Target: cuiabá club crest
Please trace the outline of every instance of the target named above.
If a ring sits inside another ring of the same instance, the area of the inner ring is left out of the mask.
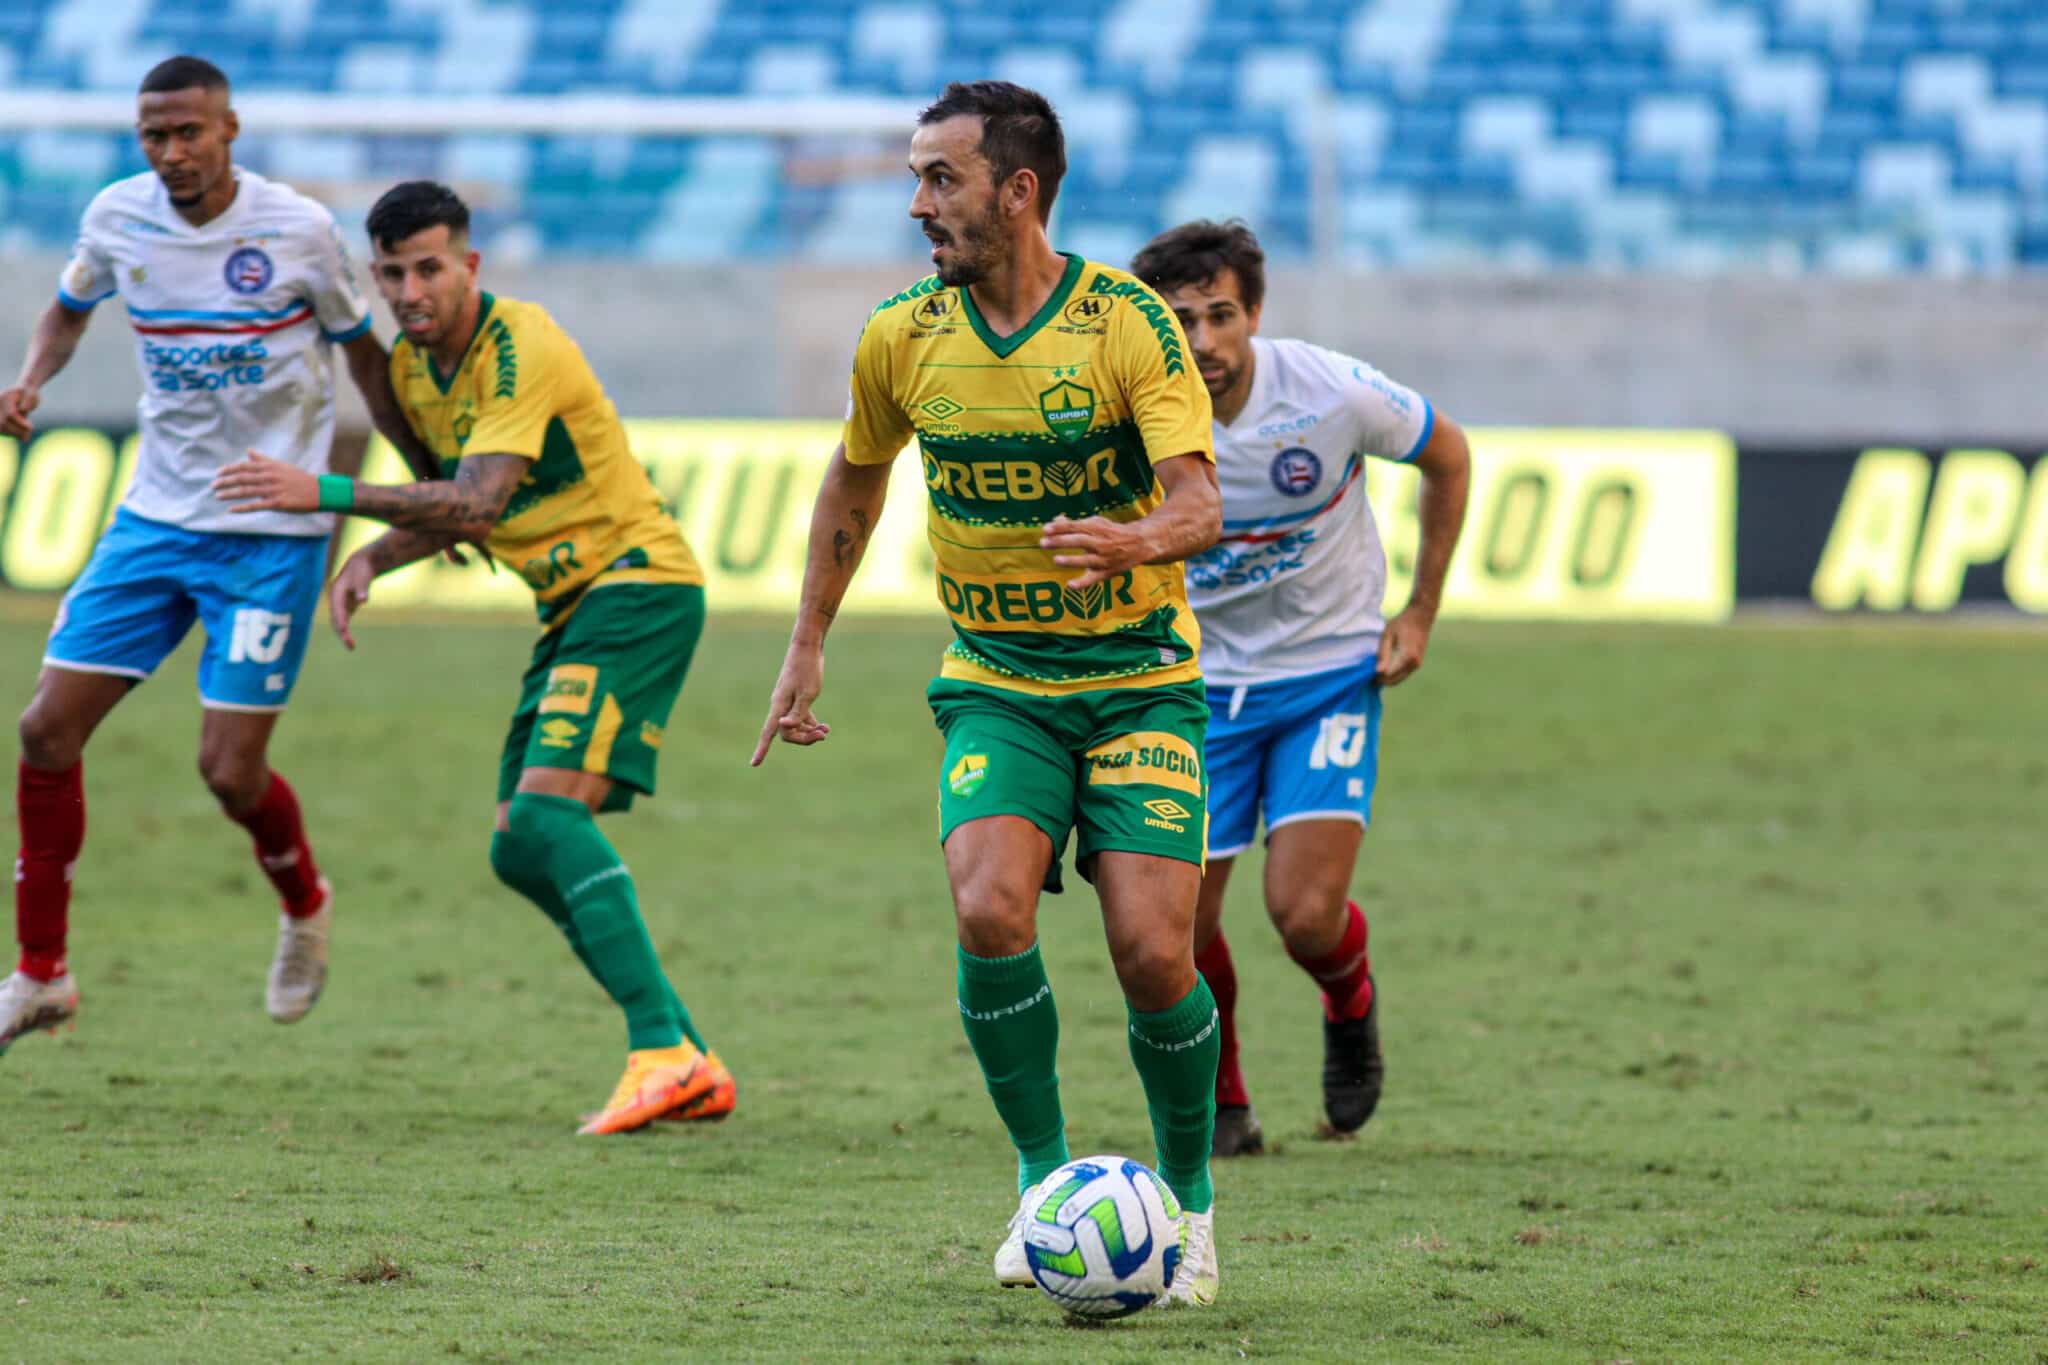
[[[1084,437],[1091,428],[1095,409],[1095,396],[1092,390],[1070,380],[1060,380],[1039,395],[1042,415],[1048,427],[1062,440],[1072,442]]]

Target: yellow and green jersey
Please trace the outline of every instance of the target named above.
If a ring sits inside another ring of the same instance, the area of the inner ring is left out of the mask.
[[[431,356],[400,336],[389,359],[392,384],[410,425],[438,457],[443,477],[453,479],[465,452],[516,455],[533,461],[484,544],[497,559],[518,571],[535,593],[540,620],[549,630],[563,622],[590,589],[624,582],[702,584],[701,568],[641,466],[632,457],[619,416],[574,340],[539,305],[483,293],[476,330],[454,374],[443,376]]]
[[[1182,564],[1140,566],[1084,591],[1065,586],[1082,571],[1058,565],[1038,543],[1041,527],[1058,515],[1137,520],[1164,500],[1153,464],[1190,453],[1212,460],[1211,407],[1176,319],[1151,289],[1123,271],[1068,255],[1066,272],[1045,305],[1020,331],[1000,339],[987,328],[968,290],[925,279],[874,310],[858,344],[843,442],[851,464],[887,463],[915,436],[922,454],[938,594],[956,629],[941,676],[1041,694],[1177,683],[1198,678],[1199,629],[1187,602]]]

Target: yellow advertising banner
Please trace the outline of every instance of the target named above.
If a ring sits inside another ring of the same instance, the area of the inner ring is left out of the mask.
[[[1677,621],[1724,620],[1734,603],[1736,454],[1725,434],[1698,431],[1497,429],[1474,430],[1474,475],[1466,526],[1445,593],[1444,614],[1469,617]],[[673,420],[628,421],[632,444],[704,564],[709,600],[715,610],[789,611],[800,593],[812,499],[839,434],[834,421]],[[79,572],[132,469],[135,445],[86,428],[64,428],[40,436],[24,459],[14,442],[0,437],[0,494],[9,509],[0,533],[0,572],[12,587],[35,590],[61,589]],[[913,451],[895,466],[889,501],[844,609],[857,612],[937,612],[932,561],[925,537],[923,470]],[[531,611],[531,595],[515,573],[432,561],[404,569],[377,584],[376,604]],[[1417,542],[1416,470],[1369,460],[1366,486],[1390,554],[1389,608],[1398,607],[1409,591]],[[378,439],[367,453],[365,479],[401,483],[408,477],[396,453]],[[343,529],[344,550],[379,532],[377,524],[352,519]]]

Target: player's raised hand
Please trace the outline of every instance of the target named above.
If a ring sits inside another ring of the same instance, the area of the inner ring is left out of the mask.
[[[1043,527],[1040,548],[1064,551],[1053,558],[1057,565],[1085,570],[1078,577],[1068,580],[1067,587],[1078,590],[1091,587],[1150,559],[1150,550],[1143,530],[1135,523],[1118,522],[1099,515],[1073,521],[1060,514]]]
[[[760,766],[778,734],[785,742],[805,746],[820,742],[830,734],[830,727],[815,718],[810,708],[822,691],[823,658],[821,650],[802,648],[793,644],[786,656],[750,766]]]
[[[25,442],[32,437],[34,429],[30,416],[39,404],[39,391],[33,387],[19,386],[0,391],[0,433]]]
[[[221,469],[213,479],[212,490],[216,497],[231,504],[230,511],[236,513],[272,511],[297,513],[318,511],[320,504],[320,488],[318,475],[250,450],[246,459]]]
[[[356,648],[350,626],[354,615],[369,599],[371,586],[377,574],[375,568],[362,552],[358,551],[345,562],[329,587],[328,602],[332,626],[345,647],[352,651]]]
[[[1384,687],[1397,685],[1411,676],[1422,666],[1435,616],[1434,612],[1412,604],[1390,621],[1382,635],[1377,658],[1376,673],[1379,683]]]

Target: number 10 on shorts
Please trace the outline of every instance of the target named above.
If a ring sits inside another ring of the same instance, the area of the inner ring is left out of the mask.
[[[289,614],[272,612],[257,608],[242,608],[235,611],[232,623],[228,662],[267,664],[276,662],[282,655],[289,639],[292,618]]]
[[[1359,713],[1339,713],[1322,718],[1308,765],[1311,770],[1323,770],[1333,767],[1343,769],[1355,768],[1363,757],[1368,734],[1368,717]]]

